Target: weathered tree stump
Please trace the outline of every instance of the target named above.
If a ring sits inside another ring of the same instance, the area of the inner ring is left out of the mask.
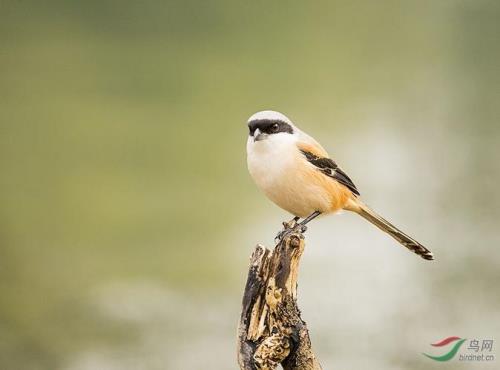
[[[322,370],[312,350],[310,338],[306,324],[301,318],[299,309],[297,305],[297,285],[299,262],[305,246],[304,238],[301,232],[295,231],[281,239],[272,251],[260,245],[256,247],[250,259],[250,265],[242,303],[242,309],[238,332],[238,362],[241,370],[275,370],[280,363],[285,370]],[[285,223],[285,227],[291,226]]]

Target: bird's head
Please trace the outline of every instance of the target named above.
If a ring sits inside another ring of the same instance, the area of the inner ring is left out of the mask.
[[[249,140],[255,143],[267,140],[281,140],[286,139],[296,132],[296,128],[290,119],[281,113],[275,111],[268,110],[262,111],[256,113],[249,118],[247,123],[249,130]]]

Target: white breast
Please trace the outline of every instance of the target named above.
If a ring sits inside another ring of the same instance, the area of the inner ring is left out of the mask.
[[[323,212],[329,209],[331,201],[328,193],[316,183],[311,181],[308,175],[308,171],[315,171],[305,159],[296,146],[297,136],[284,134],[275,134],[262,141],[254,142],[252,136],[247,139],[247,162],[249,171],[257,186],[276,204],[287,211],[299,217],[306,217],[317,210]]]
[[[252,137],[249,137],[247,143],[247,162],[250,173],[260,188],[267,188],[274,184],[294,165],[294,161],[296,148],[292,135],[284,134],[280,134],[255,143]]]

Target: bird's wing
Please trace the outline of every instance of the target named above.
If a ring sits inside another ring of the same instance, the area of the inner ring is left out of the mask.
[[[312,138],[308,136],[307,138],[300,138],[303,139],[307,139],[307,141],[305,140],[299,140],[297,143],[297,147],[298,147],[300,151],[310,153],[318,157],[323,158],[328,158],[329,156],[326,150],[318,143]]]
[[[352,180],[349,177],[334,161],[327,156],[322,155],[324,151],[320,146],[320,150],[315,150],[315,147],[307,144],[299,143],[297,146],[308,162],[315,166],[318,170],[327,176],[332,178],[348,188],[352,193],[356,195],[360,195],[360,194]]]

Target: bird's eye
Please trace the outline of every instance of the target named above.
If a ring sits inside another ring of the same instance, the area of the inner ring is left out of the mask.
[[[279,124],[275,123],[271,126],[272,133],[273,132],[278,132],[279,130]]]

